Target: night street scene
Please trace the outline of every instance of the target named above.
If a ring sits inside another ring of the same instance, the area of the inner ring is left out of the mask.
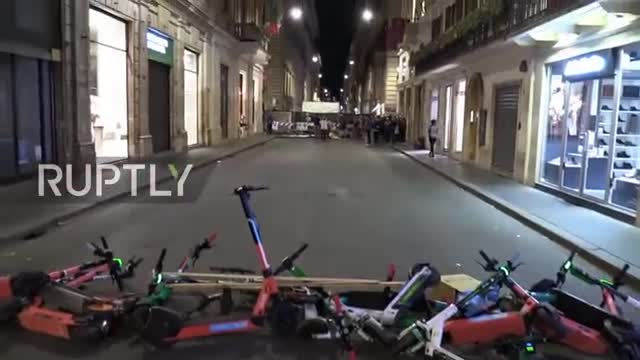
[[[211,360],[369,360],[414,359],[479,360],[640,360],[640,0],[0,0],[0,360]]]

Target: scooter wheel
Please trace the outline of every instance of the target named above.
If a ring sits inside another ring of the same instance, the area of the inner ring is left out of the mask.
[[[106,319],[104,321],[98,324],[92,324],[84,326],[72,326],[68,329],[70,338],[75,340],[90,341],[98,341],[103,339],[108,336],[111,329],[111,325]]]
[[[293,334],[297,331],[299,320],[299,311],[295,306],[279,297],[280,296],[273,297],[273,300],[268,315],[268,320],[273,331],[276,335],[283,336],[289,336]]]
[[[312,340],[314,335],[320,335],[329,333],[331,329],[326,319],[320,318],[316,318],[312,319],[304,320],[300,326],[298,331],[298,335],[303,339],[308,340]]]

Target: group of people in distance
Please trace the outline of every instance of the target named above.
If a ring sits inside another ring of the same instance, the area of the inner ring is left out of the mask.
[[[325,141],[330,139],[331,134],[338,138],[348,138],[358,140],[364,140],[368,146],[383,143],[402,143],[406,142],[407,123],[404,117],[397,115],[389,115],[381,116],[372,114],[356,116],[338,116],[338,121],[332,121],[326,116],[322,116],[307,114],[304,118],[308,124],[313,124],[312,128],[312,132],[315,137]],[[423,136],[420,147],[423,148],[429,145],[430,156],[435,157],[435,146],[438,140],[438,127],[436,119],[429,121],[426,140]],[[265,113],[265,129],[267,133],[272,133],[273,116],[269,113]],[[426,144],[424,140],[429,141]]]

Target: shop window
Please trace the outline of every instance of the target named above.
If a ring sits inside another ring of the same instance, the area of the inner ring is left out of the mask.
[[[561,64],[558,64],[549,68],[550,81],[549,88],[549,100],[547,109],[546,132],[543,148],[543,152],[542,181],[559,186],[561,177],[560,174],[563,146],[563,136],[564,119],[566,108],[566,93],[565,84],[563,80],[563,68]]]
[[[449,148],[449,146],[451,131],[451,126],[453,107],[453,86],[447,86],[445,92],[445,115],[444,132],[443,147],[446,152]]]
[[[198,58],[198,54],[185,49],[184,58],[184,125],[187,136],[188,145],[191,146],[198,144],[198,112]]]
[[[455,23],[455,4],[450,6],[446,7],[445,12],[445,30],[447,30],[451,28]]]
[[[432,40],[435,40],[441,35],[442,31],[442,16],[438,17],[432,21],[432,27],[431,32],[432,36]]]
[[[15,128],[13,119],[14,115],[13,107],[12,60],[10,54],[0,53],[0,119],[3,119],[0,122],[0,179],[13,178],[17,176],[16,162],[15,141]]]
[[[458,87],[456,97],[455,124],[455,146],[454,150],[457,152],[462,152],[463,148],[464,132],[465,104],[466,96],[466,80],[463,80],[458,83]]]
[[[464,1],[465,5],[465,12],[464,10],[465,16],[469,15],[473,11],[478,9],[478,0],[466,0]]]
[[[463,9],[464,11],[464,0],[456,0],[455,5],[455,22],[458,23],[462,20],[464,14]]]
[[[243,73],[240,73],[239,76],[239,85],[238,83],[239,89],[238,88],[239,93],[240,113],[241,118],[244,117],[245,113],[244,95],[245,93],[244,89],[244,85],[245,77]]]
[[[126,41],[126,24],[122,21],[95,9],[90,9],[90,32],[91,36],[90,51],[90,73],[91,129],[97,157],[99,162],[108,162],[128,157],[128,127],[127,104],[127,64]]]
[[[636,211],[638,204],[638,193],[640,189],[640,54],[640,43],[626,48],[622,51],[622,87],[619,91],[620,95],[619,115],[616,120],[615,131],[613,135],[615,139],[613,154],[614,158],[612,171],[613,187],[611,197],[612,203],[631,211]]]
[[[438,89],[433,89],[431,93],[431,97],[430,120],[435,120],[437,121],[439,113],[439,93]]]
[[[0,181],[12,181],[17,178],[31,175],[36,173],[38,164],[49,162],[53,161],[53,122],[52,81],[49,63],[41,60],[3,53],[0,54]]]

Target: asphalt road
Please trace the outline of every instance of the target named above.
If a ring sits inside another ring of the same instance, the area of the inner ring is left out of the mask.
[[[568,254],[567,250],[394,151],[384,148],[370,149],[359,143],[345,142],[320,143],[313,140],[279,139],[217,165],[212,171],[199,171],[191,174],[207,184],[196,202],[181,204],[154,203],[144,199],[108,205],[93,210],[36,239],[26,242],[0,245],[0,272],[13,272],[30,269],[55,269],[86,260],[88,255],[84,243],[105,234],[118,254],[137,254],[145,257],[139,276],[131,282],[130,287],[144,290],[150,270],[161,248],[168,247],[167,268],[172,268],[192,245],[214,231],[219,232],[218,247],[201,258],[200,269],[207,269],[208,265],[258,268],[258,262],[238,198],[229,195],[235,186],[246,184],[268,185],[273,190],[256,194],[253,203],[261,223],[265,245],[274,263],[304,242],[311,244],[299,263],[307,273],[319,276],[384,277],[388,263],[395,263],[402,275],[416,262],[430,262],[443,273],[466,273],[482,279],[485,275],[475,262],[479,248],[499,259],[508,259],[518,252],[526,265],[516,272],[515,277],[527,286],[544,277],[552,277]],[[160,352],[151,352],[124,339],[117,339],[98,345],[71,344],[4,327],[0,331],[0,359],[17,359],[192,359],[325,359],[344,358],[334,346],[278,341],[265,336],[234,336]],[[598,291],[570,279],[565,289],[590,300],[598,302]],[[388,358],[375,349],[366,353],[366,359]],[[578,260],[587,270],[601,272],[584,261]]]

